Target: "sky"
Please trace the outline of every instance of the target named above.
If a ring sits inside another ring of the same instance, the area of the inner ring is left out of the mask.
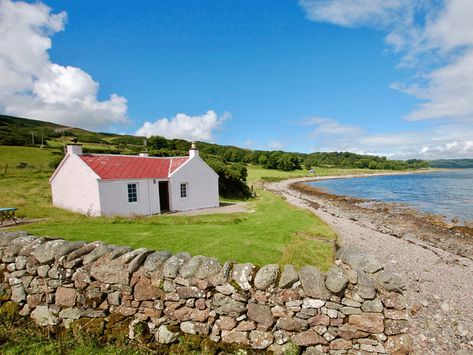
[[[298,152],[341,151],[382,155],[392,158],[473,158],[473,6],[472,0],[287,0],[233,1],[229,0],[93,1],[22,1],[0,0],[0,113],[54,122],[99,131],[206,141],[255,149],[279,149]]]

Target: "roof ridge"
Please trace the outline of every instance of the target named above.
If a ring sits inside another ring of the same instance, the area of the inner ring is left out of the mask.
[[[132,155],[118,154],[112,154],[92,153],[85,153],[81,155],[84,156],[110,156],[117,157],[136,158],[143,158],[162,159],[168,159],[185,158],[189,158],[189,156],[179,156],[167,157],[147,156]]]

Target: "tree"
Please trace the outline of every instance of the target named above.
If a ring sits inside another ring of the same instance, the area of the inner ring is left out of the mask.
[[[285,171],[289,171],[294,170],[294,165],[293,160],[290,154],[283,154],[278,160],[278,166],[277,164],[278,169]]]

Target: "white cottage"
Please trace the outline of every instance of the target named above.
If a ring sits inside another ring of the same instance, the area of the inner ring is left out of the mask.
[[[95,154],[83,154],[81,145],[72,144],[67,146],[67,152],[64,158],[50,179],[53,205],[92,216],[105,216],[118,215],[122,216],[158,214],[165,211],[182,211],[219,206],[218,175],[199,157],[199,152],[193,144],[188,157],[174,157],[170,158],[150,157],[145,153],[135,156]]]

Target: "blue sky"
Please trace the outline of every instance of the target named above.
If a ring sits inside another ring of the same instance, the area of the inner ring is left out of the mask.
[[[473,79],[473,70],[459,76],[458,71],[473,64],[470,54],[473,42],[467,35],[473,28],[462,16],[473,15],[473,8],[466,0],[446,1],[421,1],[422,5],[414,6],[410,1],[396,0],[213,1],[50,1],[25,3],[0,0],[0,26],[11,40],[0,54],[0,71],[7,79],[4,88],[0,83],[0,110],[7,113],[99,130],[204,140],[259,149],[282,149],[291,151],[346,150],[404,158],[415,157],[473,157],[473,95],[467,79]],[[456,35],[457,40],[450,40],[452,30],[465,36]],[[459,23],[464,27],[450,28]]]

